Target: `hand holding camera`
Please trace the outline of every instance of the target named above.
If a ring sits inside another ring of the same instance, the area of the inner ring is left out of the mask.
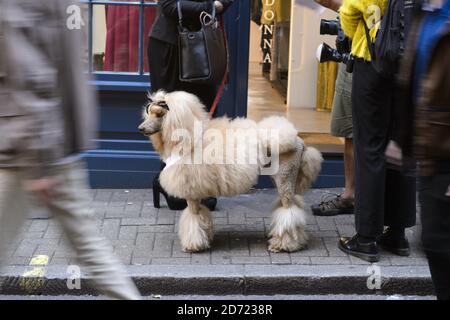
[[[336,35],[336,49],[334,49],[326,43],[320,45],[317,50],[317,58],[320,63],[328,61],[343,62],[347,67],[346,71],[351,74],[353,71],[354,58],[351,54],[351,41],[344,33],[341,27],[339,19],[334,20],[330,20],[322,19],[320,26],[320,35]]]

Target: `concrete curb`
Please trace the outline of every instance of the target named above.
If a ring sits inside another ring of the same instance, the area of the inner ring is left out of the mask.
[[[381,290],[368,290],[367,283],[369,275],[367,265],[311,266],[274,265],[270,266],[265,265],[187,266],[131,266],[127,267],[129,274],[133,279],[143,295],[159,294],[164,295],[231,295],[242,294],[249,295],[302,294],[307,295],[316,294],[373,294],[430,295],[433,291],[428,267],[418,266],[380,266],[381,282]],[[43,277],[26,277],[22,275],[33,267],[6,267],[0,274],[0,295],[97,295],[91,280],[82,275],[81,290],[68,290],[67,285],[67,266],[47,266]]]

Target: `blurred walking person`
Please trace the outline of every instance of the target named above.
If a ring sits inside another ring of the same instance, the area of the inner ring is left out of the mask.
[[[422,232],[423,246],[427,256],[434,286],[438,299],[450,300],[450,0],[431,0],[424,5],[413,26],[409,43],[401,68],[399,79],[402,99],[401,109],[402,119],[400,144],[402,148],[403,163],[407,164],[412,158],[419,161],[419,197],[421,208]]]
[[[0,0],[0,68],[0,164],[0,255],[4,254],[5,246],[15,234],[26,216],[25,194],[29,193],[40,200],[60,222],[81,263],[85,265],[101,292],[111,297],[119,299],[139,299],[140,295],[131,280],[126,277],[125,270],[113,253],[112,248],[99,234],[93,217],[88,210],[89,196],[87,189],[87,178],[80,155],[80,151],[93,147],[92,143],[96,130],[96,105],[82,73],[83,67],[81,62],[82,46],[78,30],[69,30],[66,25],[66,11],[69,6],[79,2],[64,0]]]

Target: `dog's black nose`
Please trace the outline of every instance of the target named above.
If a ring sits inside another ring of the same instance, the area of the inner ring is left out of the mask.
[[[144,133],[145,131],[146,130],[142,127],[140,127],[138,128],[139,132]]]

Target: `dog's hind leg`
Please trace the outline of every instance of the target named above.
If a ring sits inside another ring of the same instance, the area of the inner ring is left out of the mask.
[[[272,177],[276,186],[280,198],[272,215],[272,220],[269,235],[269,251],[274,252],[286,251],[291,252],[296,251],[306,247],[308,238],[305,232],[306,218],[306,212],[302,209],[303,205],[301,197],[295,196],[296,182],[301,162],[302,149],[298,149],[294,151],[280,155],[280,165],[278,173]]]
[[[316,149],[312,147],[306,147],[303,152],[300,169],[297,179],[295,193],[300,195],[304,193],[311,185],[317,177],[321,169],[321,165],[323,161],[323,158],[320,152]]]
[[[180,219],[178,233],[183,251],[190,252],[199,252],[210,248],[213,236],[213,226],[211,214],[208,208],[200,204],[200,201],[196,200],[187,200],[188,206],[183,212]]]

